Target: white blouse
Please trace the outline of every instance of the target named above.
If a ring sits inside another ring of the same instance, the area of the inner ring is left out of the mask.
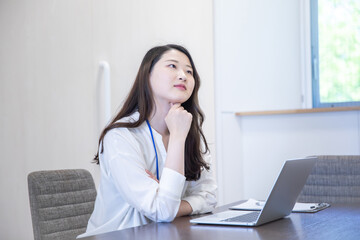
[[[158,222],[170,222],[175,218],[179,208],[181,200],[186,200],[191,206],[194,214],[209,212],[213,210],[217,203],[216,194],[217,187],[211,171],[203,170],[200,179],[196,181],[185,181],[185,177],[172,169],[164,168],[166,157],[166,151],[162,141],[162,136],[153,129],[152,130],[158,155],[159,173],[160,179],[159,183],[149,177],[145,170],[146,168],[156,176],[156,158],[151,136],[146,121],[141,126],[134,128],[118,128],[110,130],[105,136],[103,142],[104,152],[99,155],[100,161],[101,178],[96,200],[94,210],[89,220],[86,232],[77,237],[83,237],[146,224],[153,221]],[[136,112],[131,116],[119,121],[134,121],[138,119],[140,113]],[[210,164],[210,158],[208,154],[204,160]]]

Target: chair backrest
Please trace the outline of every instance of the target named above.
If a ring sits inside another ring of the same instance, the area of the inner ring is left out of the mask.
[[[87,170],[81,169],[64,170],[44,171],[33,172],[28,175],[28,184],[30,204],[34,235],[34,240],[53,240],[57,239],[66,240],[75,239],[77,235],[85,232],[87,224],[94,207],[94,203],[96,196],[96,191],[93,179],[91,175]]]
[[[313,170],[308,179],[297,201],[302,202],[317,202],[340,203],[360,203],[360,155],[352,156],[317,156],[318,158]]]

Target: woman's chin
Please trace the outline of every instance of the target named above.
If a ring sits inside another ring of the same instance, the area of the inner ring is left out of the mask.
[[[187,101],[190,97],[185,96],[187,97],[182,96],[180,97],[178,97],[170,99],[170,102],[173,103],[179,103],[181,104]]]
[[[181,99],[172,99],[170,102],[170,103],[174,104],[178,104],[176,103],[181,104],[182,104],[188,100],[186,99],[187,100]]]

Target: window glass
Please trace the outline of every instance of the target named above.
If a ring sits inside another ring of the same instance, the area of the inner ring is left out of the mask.
[[[312,45],[313,69],[314,107],[344,106],[349,105],[360,105],[360,0],[318,0],[312,2]]]

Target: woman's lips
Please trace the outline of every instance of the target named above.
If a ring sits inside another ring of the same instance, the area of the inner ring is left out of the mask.
[[[181,84],[178,84],[173,86],[181,90],[186,90],[186,89],[185,85]]]

